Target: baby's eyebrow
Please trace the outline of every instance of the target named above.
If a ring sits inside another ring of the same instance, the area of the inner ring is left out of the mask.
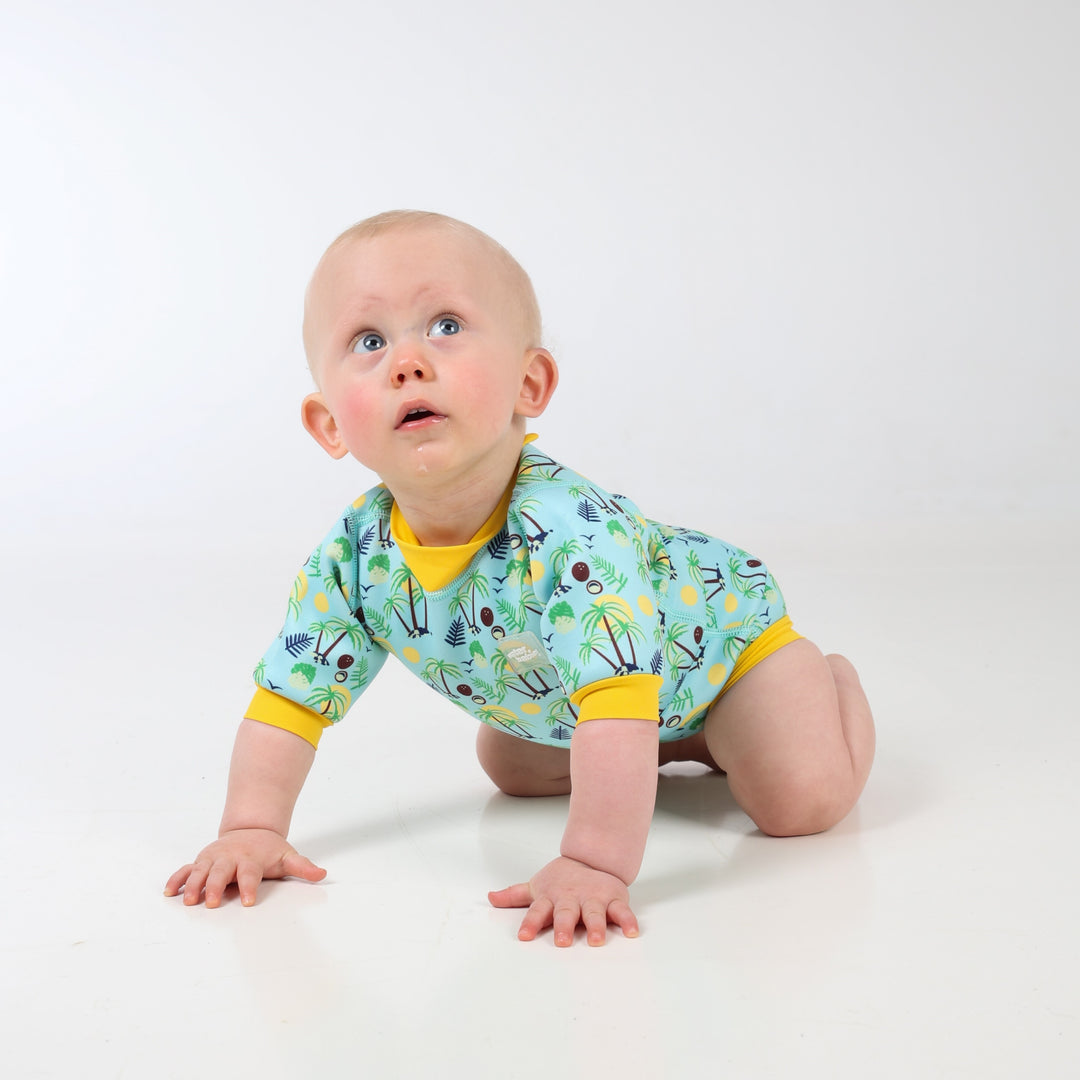
[[[454,306],[460,300],[460,288],[456,288],[452,285],[447,283],[425,283],[417,288],[413,295],[412,302],[416,304],[430,304]]]

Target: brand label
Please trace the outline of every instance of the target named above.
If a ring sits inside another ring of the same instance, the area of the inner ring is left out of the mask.
[[[505,657],[512,670],[518,674],[525,674],[543,667],[550,666],[550,662],[543,645],[536,635],[527,631],[511,637],[506,637],[498,643],[497,648]]]

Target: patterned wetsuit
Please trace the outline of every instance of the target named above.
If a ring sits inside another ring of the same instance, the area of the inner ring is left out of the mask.
[[[392,652],[415,674],[477,719],[528,740],[565,747],[577,722],[603,715],[659,719],[662,740],[678,739],[698,730],[717,695],[759,660],[794,637],[780,591],[766,567],[736,547],[694,531],[648,521],[626,497],[610,494],[527,443],[512,487],[462,562],[445,574],[421,564],[421,556],[445,549],[419,549],[408,543],[388,490],[377,486],[346,509],[295,579],[284,627],[255,670],[259,690],[247,715],[294,731],[315,743],[324,726],[340,719]]]

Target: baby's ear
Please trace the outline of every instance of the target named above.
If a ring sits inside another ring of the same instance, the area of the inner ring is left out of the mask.
[[[529,351],[516,411],[520,415],[528,417],[537,417],[545,410],[557,386],[559,377],[557,364],[554,358],[545,348],[534,348]]]
[[[347,454],[348,450],[343,441],[337,424],[321,393],[316,392],[309,395],[302,401],[301,416],[303,425],[316,441],[332,458],[339,459]]]

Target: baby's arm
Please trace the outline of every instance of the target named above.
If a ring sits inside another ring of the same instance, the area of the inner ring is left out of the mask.
[[[286,839],[295,803],[314,759],[315,750],[308,742],[288,731],[254,720],[244,719],[238,731],[231,762],[226,803],[217,841],[204,848],[193,863],[185,865],[168,880],[164,895],[175,896],[183,888],[185,905],[197,904],[204,892],[206,907],[217,907],[227,886],[236,880],[243,905],[253,905],[260,880],[293,876],[312,881],[322,880],[326,872],[296,852]]]
[[[640,868],[656,797],[658,728],[654,721],[631,719],[595,719],[577,726],[571,744],[571,792],[569,816],[558,859],[553,860],[529,881],[489,894],[490,903],[498,907],[529,907],[518,934],[520,940],[532,940],[545,927],[552,924],[556,946],[569,946],[578,923],[584,924],[590,946],[604,943],[608,921],[619,925],[626,936],[637,936],[638,923],[629,905],[628,888]]]

